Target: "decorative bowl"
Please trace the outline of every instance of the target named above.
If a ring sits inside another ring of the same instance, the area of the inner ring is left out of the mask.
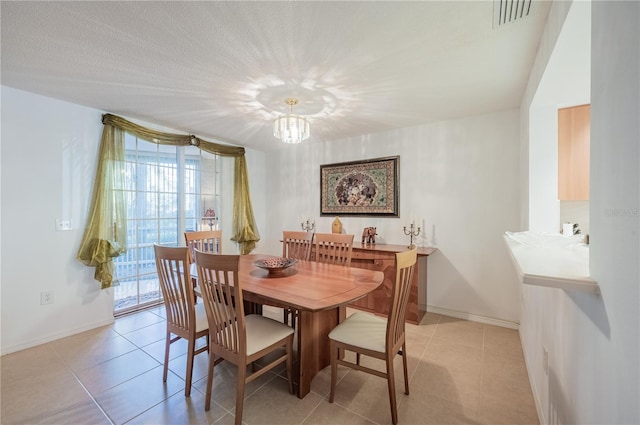
[[[257,267],[267,270],[270,275],[279,274],[283,272],[288,268],[294,265],[298,261],[295,259],[280,257],[269,257],[259,260],[255,261],[253,264]]]

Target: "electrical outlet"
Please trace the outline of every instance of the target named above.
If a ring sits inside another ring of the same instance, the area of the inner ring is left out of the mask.
[[[66,231],[71,230],[71,221],[69,220],[60,219],[56,219],[56,231]]]
[[[548,350],[545,348],[547,347],[543,347],[543,369],[546,375],[548,375],[549,371],[549,361]]]
[[[45,291],[41,292],[41,299],[40,301],[41,305],[52,304],[54,299],[54,291]]]

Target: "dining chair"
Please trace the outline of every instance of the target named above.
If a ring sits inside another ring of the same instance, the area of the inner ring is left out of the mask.
[[[337,379],[337,365],[341,365],[375,375],[387,379],[390,405],[391,409],[392,423],[397,424],[398,417],[395,389],[395,382],[393,362],[396,354],[402,355],[405,389],[405,394],[409,394],[405,333],[405,315],[412,281],[417,258],[417,248],[396,254],[396,275],[391,294],[391,308],[386,319],[366,313],[361,312],[355,313],[347,318],[329,333],[331,364],[331,385],[329,402],[333,404]],[[384,361],[386,365],[385,373],[359,364],[361,355],[369,356]],[[356,363],[351,362],[339,357],[342,350],[356,352]]]
[[[187,247],[173,247],[154,244],[156,267],[166,311],[166,338],[164,360],[163,382],[167,381],[170,345],[182,338],[187,340],[187,362],[185,392],[185,396],[190,396],[193,371],[193,364],[195,355],[208,350],[209,327],[205,310],[202,304],[196,305],[194,291],[190,276],[190,255]],[[197,339],[207,337],[207,344],[195,350]]]
[[[354,234],[315,233],[315,261],[324,263],[328,263],[347,266],[351,265],[352,250]]]
[[[195,258],[195,250],[197,249],[206,252],[211,252],[221,254],[222,252],[222,230],[212,230],[208,231],[198,231],[184,232],[185,241],[188,248],[189,246],[191,262],[193,262]]]
[[[282,248],[282,256],[285,258],[292,258],[306,261],[310,260],[313,243],[314,232],[292,231],[283,231]]]
[[[305,261],[310,261],[313,244],[314,232],[292,231],[283,231],[282,248],[282,257],[287,258],[292,258]],[[289,316],[291,316],[291,326],[295,328],[295,323],[297,315],[297,312],[291,308],[283,307],[283,323],[289,323]]]
[[[215,360],[215,355],[237,366],[235,425],[241,425],[242,419],[245,385],[282,363],[286,362],[287,375],[289,386],[289,392],[293,395],[292,372],[292,351],[294,330],[289,326],[269,318],[256,314],[245,315],[241,283],[238,277],[240,255],[217,255],[195,250],[196,267],[209,327],[209,365],[206,390],[205,411],[210,409]],[[247,366],[266,355],[281,349],[284,348],[285,353],[273,360],[267,365],[247,376]]]
[[[211,230],[209,231],[198,231],[184,232],[185,240],[186,244],[189,249],[190,257],[190,262],[193,263],[195,259],[195,249],[196,249],[206,252],[212,252],[218,254],[222,253],[222,230]],[[196,294],[200,294],[200,289],[199,289],[196,276],[192,276],[192,281]],[[197,303],[197,297],[193,300]]]

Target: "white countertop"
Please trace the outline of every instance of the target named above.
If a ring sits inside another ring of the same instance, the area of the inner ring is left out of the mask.
[[[582,291],[598,294],[599,288],[596,281],[591,278],[589,272],[589,246],[582,243],[583,235],[565,236],[556,234],[526,231],[524,232],[506,232],[504,238],[511,254],[512,259],[520,276],[522,283],[543,286]]]

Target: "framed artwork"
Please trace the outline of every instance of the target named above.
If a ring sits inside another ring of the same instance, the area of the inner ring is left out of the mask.
[[[399,156],[394,156],[360,161],[320,165],[320,212],[321,216],[335,215],[384,216],[398,217],[399,193],[398,189],[399,179]]]

